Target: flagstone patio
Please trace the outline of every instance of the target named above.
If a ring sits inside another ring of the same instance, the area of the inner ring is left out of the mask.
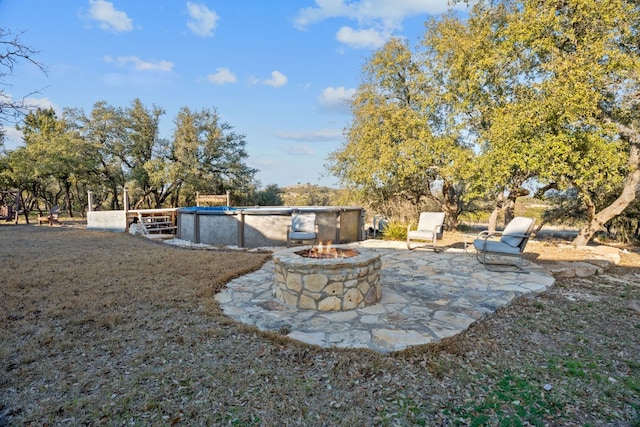
[[[540,266],[533,263],[525,263],[526,274],[519,272],[489,272],[478,262],[474,254],[451,250],[440,253],[421,249],[409,251],[403,243],[378,240],[366,240],[349,246],[366,247],[379,253],[382,261],[380,282],[382,286],[382,297],[378,304],[347,311],[331,312],[302,309],[288,306],[274,296],[274,265],[271,260],[259,270],[229,282],[226,289],[216,296],[225,314],[238,321],[266,331],[274,331],[303,342],[324,347],[365,348],[384,353],[441,340],[459,333],[484,316],[524,295],[542,292],[554,284],[554,277]]]

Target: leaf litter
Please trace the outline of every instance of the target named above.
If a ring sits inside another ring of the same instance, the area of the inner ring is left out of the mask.
[[[62,227],[1,226],[0,264],[2,268],[0,350],[0,425],[159,425],[497,425],[636,425],[640,420],[640,287],[640,263],[634,251],[624,254],[621,264],[599,277],[560,280],[548,291],[534,297],[521,299],[474,324],[460,335],[384,356],[367,350],[317,348],[226,319],[212,296],[230,280],[260,267],[270,256],[262,252],[175,247],[124,234],[100,233]],[[538,262],[546,263],[567,255],[567,249],[547,244],[532,248]]]

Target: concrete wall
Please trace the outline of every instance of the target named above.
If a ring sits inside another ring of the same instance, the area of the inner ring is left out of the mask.
[[[362,232],[364,224],[363,225],[362,211],[358,210],[341,211],[339,220],[340,238],[339,243],[345,243],[362,240],[363,238]]]
[[[184,240],[216,246],[235,246],[251,248],[275,246],[285,246],[287,239],[287,229],[291,222],[291,213],[295,211],[316,211],[316,222],[318,226],[319,242],[346,243],[362,240],[362,210],[358,208],[319,207],[315,208],[261,208],[239,209],[231,211],[200,211],[190,208],[178,211],[178,228],[177,237]]]
[[[195,220],[199,222],[199,243],[216,246],[233,246],[238,245],[238,223],[235,215],[225,213],[216,215],[197,215]]]
[[[290,213],[278,212],[264,215],[242,214],[240,219],[244,222],[242,246],[251,248],[275,246],[282,246],[286,245],[287,228],[291,223],[291,218]]]
[[[125,232],[127,225],[127,218],[124,210],[118,211],[91,211],[87,212],[87,230],[97,231],[120,232]]]
[[[200,236],[196,237],[196,230],[197,230],[195,221],[196,217],[195,212],[179,212],[177,219],[177,229],[176,236],[181,239],[195,243],[199,243],[199,237]]]

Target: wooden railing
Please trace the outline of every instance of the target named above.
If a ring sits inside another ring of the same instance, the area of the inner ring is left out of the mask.
[[[196,206],[200,206],[204,203],[217,204],[215,205],[221,204],[226,206],[230,206],[230,192],[228,191],[223,195],[208,195],[204,194],[196,193]]]

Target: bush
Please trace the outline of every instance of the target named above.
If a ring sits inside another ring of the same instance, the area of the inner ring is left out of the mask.
[[[403,222],[395,220],[390,220],[392,221],[387,222],[383,229],[383,238],[389,240],[402,240],[406,239],[407,235],[407,224]]]

